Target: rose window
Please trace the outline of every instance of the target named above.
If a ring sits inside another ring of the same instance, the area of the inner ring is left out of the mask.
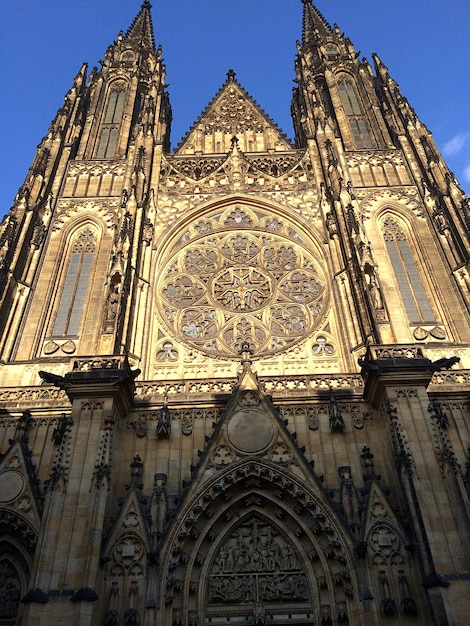
[[[325,307],[326,293],[324,274],[305,240],[291,228],[276,222],[276,232],[272,232],[267,218],[262,219],[251,211],[237,210],[241,216],[239,229],[234,228],[232,209],[224,223],[220,215],[207,222],[206,228],[189,230],[173,247],[159,273],[157,305],[163,322],[170,334],[190,346],[210,355],[222,358],[238,357],[242,344],[248,343],[255,357],[267,356],[287,350],[310,335],[318,324]]]

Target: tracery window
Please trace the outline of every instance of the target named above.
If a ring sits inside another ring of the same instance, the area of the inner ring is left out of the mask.
[[[99,159],[108,159],[114,157],[121,123],[126,95],[125,84],[121,82],[115,84],[112,89],[109,98],[102,126],[96,157]]]
[[[122,58],[123,63],[130,65],[133,63],[135,58],[133,52],[129,51],[127,51],[123,53]]]
[[[326,51],[326,56],[328,60],[333,60],[337,59],[338,55],[338,48],[334,45],[332,44],[328,44],[325,49]]]
[[[74,336],[78,334],[89,281],[91,274],[96,243],[92,231],[87,229],[80,234],[73,245],[62,290],[52,333],[55,336]]]
[[[399,288],[407,313],[410,322],[434,321],[435,318],[413,255],[406,232],[395,219],[388,217],[383,221],[383,232],[388,253]]]
[[[169,335],[206,354],[223,358],[232,358],[239,355],[242,345],[247,343],[257,356],[275,354],[286,351],[309,336],[321,320],[328,301],[328,287],[321,265],[303,236],[288,223],[239,204],[231,204],[221,213],[209,214],[175,241],[164,263],[159,267],[156,292],[158,296],[157,305],[161,322]]]
[[[350,126],[355,145],[357,149],[368,149],[373,148],[373,145],[367,124],[365,114],[358,97],[356,89],[351,79],[346,77],[339,79],[338,86],[340,95],[344,110]]]

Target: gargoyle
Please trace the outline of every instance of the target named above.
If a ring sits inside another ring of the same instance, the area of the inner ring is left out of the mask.
[[[433,373],[438,372],[442,370],[447,370],[451,368],[456,364],[460,362],[461,358],[454,356],[447,358],[442,358],[438,359],[432,363],[428,371]]]
[[[44,371],[39,371],[39,375],[43,381],[47,383],[55,386],[60,388],[60,389],[64,390],[70,386],[70,382],[67,382],[65,378],[59,375],[52,373]]]

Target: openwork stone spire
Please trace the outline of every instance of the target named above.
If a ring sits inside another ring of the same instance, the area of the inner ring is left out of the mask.
[[[139,12],[126,33],[124,39],[128,41],[137,42],[141,43],[144,47],[148,48],[155,49],[155,43],[153,27],[151,15],[151,5],[149,1],[145,0],[142,4]]]
[[[318,9],[313,5],[312,0],[302,0],[304,5],[303,22],[303,31],[302,40],[304,44],[311,43],[316,40],[318,40],[318,37],[329,35],[333,32],[331,27]]]

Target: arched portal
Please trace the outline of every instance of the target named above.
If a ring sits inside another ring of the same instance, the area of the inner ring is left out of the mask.
[[[275,522],[260,512],[259,507],[250,507],[244,517],[237,518],[225,535],[220,535],[214,543],[214,549],[201,578],[207,582],[199,588],[200,597],[199,604],[203,609],[201,622],[208,625],[224,615],[234,624],[263,621],[278,622],[281,616],[294,612],[298,618],[309,620],[319,610],[318,594],[314,592],[316,582],[314,573],[303,555],[301,544],[295,536],[289,537],[282,528],[282,521]]]
[[[225,623],[237,626],[243,624],[280,624],[353,623],[358,626],[363,624],[358,596],[351,542],[339,520],[324,498],[320,486],[315,494],[297,476],[269,461],[251,457],[233,464],[198,488],[194,485],[196,495],[184,501],[176,522],[161,551],[161,623],[206,626]]]

